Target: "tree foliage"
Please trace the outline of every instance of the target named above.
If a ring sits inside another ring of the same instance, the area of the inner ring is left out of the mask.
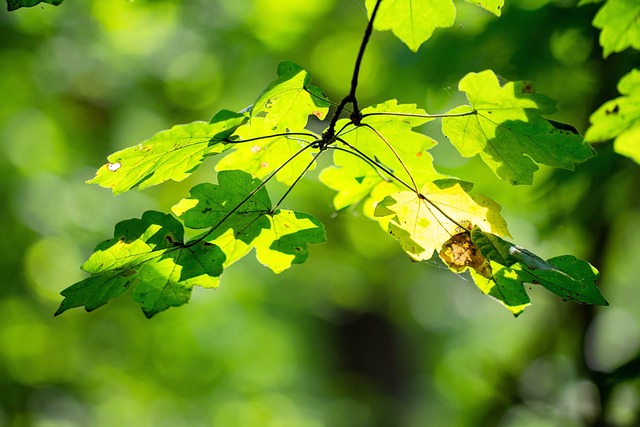
[[[492,70],[467,74],[458,86],[470,102],[443,114],[431,114],[413,104],[403,104],[393,99],[360,110],[356,94],[360,67],[372,30],[390,30],[415,52],[437,27],[452,26],[456,11],[451,1],[365,1],[370,18],[356,61],[349,93],[338,103],[328,99],[302,67],[287,60],[279,64],[276,79],[258,96],[250,108],[242,112],[220,111],[209,121],[174,126],[133,147],[112,154],[90,182],[112,189],[115,194],[187,178],[209,157],[217,158],[218,183],[201,183],[192,188],[189,196],[173,207],[174,216],[151,211],[117,225],[113,238],[100,244],[82,268],[91,275],[62,292],[64,299],[56,315],[79,305],[90,311],[127,292],[148,317],[188,301],[193,286],[216,287],[223,270],[255,249],[258,260],[277,274],[307,258],[309,245],[325,242],[324,226],[310,214],[279,209],[283,201],[325,152],[333,151],[333,164],[323,169],[319,180],[337,192],[333,205],[339,210],[363,204],[365,213],[393,237],[413,260],[424,261],[438,255],[456,274],[469,271],[479,289],[519,315],[530,302],[523,284],[540,285],[563,298],[582,303],[608,305],[597,288],[598,272],[594,267],[569,255],[547,260],[502,239],[511,237],[496,201],[472,192],[472,185],[438,173],[428,152],[437,142],[414,128],[440,118],[443,132],[464,158],[478,154],[497,176],[514,184],[531,184],[539,163],[570,170],[594,155],[594,151],[572,126],[547,119],[556,109],[554,101],[535,91],[531,82],[501,82]],[[289,187],[276,203],[271,203],[266,186],[274,178]],[[310,115],[329,123],[320,136],[307,127]],[[499,16],[502,2],[476,3]],[[633,95],[633,75],[621,83],[622,94]],[[200,231],[193,239],[185,240],[185,227],[189,236]],[[330,106],[336,107],[328,118]]]

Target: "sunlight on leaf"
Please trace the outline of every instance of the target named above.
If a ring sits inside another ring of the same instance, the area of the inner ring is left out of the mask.
[[[470,272],[475,284],[482,292],[496,300],[516,316],[521,314],[525,308],[531,304],[523,284],[514,270],[496,263],[490,261],[490,267],[494,274],[489,278],[472,270]]]
[[[259,178],[264,178],[284,164],[288,163],[276,175],[277,180],[287,185],[291,185],[310,162],[313,158],[311,149],[307,149],[304,153],[297,155],[291,162],[286,162],[302,149],[318,138],[306,130],[307,136],[281,134],[277,136],[243,143],[240,141],[268,136],[274,132],[266,125],[266,119],[262,117],[254,117],[246,124],[238,128],[234,136],[239,138],[234,144],[234,149],[216,164],[216,171],[231,170],[242,170],[250,173]],[[315,169],[314,164],[309,170]]]
[[[488,198],[481,196],[472,197],[457,184],[447,188],[441,189],[432,183],[428,183],[422,188],[421,195],[407,191],[398,192],[387,197],[378,204],[375,210],[376,217],[388,217],[388,232],[399,241],[404,251],[416,260],[426,260],[431,258],[434,252],[438,250],[453,236],[463,231],[471,225],[476,226],[481,229],[502,235],[510,236],[504,219],[500,215],[500,206]]]
[[[615,52],[620,52],[630,47],[640,50],[640,3],[636,0],[608,0],[598,12],[593,21],[594,26],[601,29],[600,38],[600,43],[603,48],[603,56],[606,57]]]
[[[447,117],[443,119],[442,130],[463,157],[470,157],[479,154],[485,163],[495,172],[497,176],[514,184],[532,184],[534,172],[539,169],[536,163],[572,170],[576,164],[586,160],[594,155],[594,151],[572,127],[546,119],[542,116],[555,112],[555,103],[544,95],[536,94],[530,82],[509,82],[501,86],[496,75],[490,69],[479,73],[469,73],[460,81],[459,90],[465,92],[471,105],[456,108],[448,113],[458,117]]]
[[[230,148],[227,139],[246,120],[246,116],[228,111],[220,111],[210,123],[200,122],[174,126],[170,129],[158,133],[148,140],[138,145],[111,154],[108,158],[108,162],[99,169],[95,177],[87,182],[98,184],[103,187],[111,188],[114,194],[123,193],[137,186],[142,189],[170,180],[180,181],[186,178],[197,169],[207,156],[220,153]]]
[[[320,119],[324,119],[328,111],[330,104],[325,94],[318,88],[310,84],[312,78],[304,69],[289,61],[279,63],[278,70],[278,79],[271,83],[256,101],[253,106],[251,112],[252,118],[265,114],[265,127],[270,129],[270,133],[286,131],[297,131],[305,128],[309,115],[314,115]]]
[[[412,51],[417,52],[422,43],[429,39],[436,28],[445,28],[453,25],[457,13],[452,0],[384,0],[380,6],[374,24],[375,29],[381,31],[391,30],[393,34],[408,46]],[[370,18],[377,0],[366,0],[366,7]]]
[[[473,4],[482,8],[492,13],[497,16],[501,16],[502,9],[504,4],[504,0],[465,0],[469,3]]]
[[[324,228],[319,221],[307,214],[285,210],[272,211],[271,202],[264,186],[257,191],[262,182],[241,171],[223,171],[218,174],[219,184],[202,183],[191,189],[191,197],[183,200],[173,207],[173,212],[184,221],[187,227],[196,229],[211,228],[198,238],[221,248],[226,256],[225,267],[248,254],[251,248],[256,248],[256,255],[259,261],[277,273],[306,260],[308,244],[317,244],[326,242]]]
[[[130,291],[134,301],[138,303],[148,318],[168,308],[182,305],[189,301],[193,286],[212,288],[217,286],[225,255],[217,246],[205,243],[187,245],[183,244],[184,232],[182,225],[170,215],[149,210],[141,218],[122,221],[116,225],[113,238],[98,245],[94,253],[81,267],[92,275],[62,291],[64,299],[55,315],[58,315],[71,308],[84,306],[87,311],[91,311]]]
[[[495,235],[483,231],[475,227],[471,232],[471,239],[485,257],[491,261],[492,266],[497,265],[512,269],[520,283],[539,284],[559,296],[566,299],[581,303],[603,305],[608,305],[607,301],[603,298],[597,286],[598,271],[587,262],[568,255],[553,258],[545,260],[525,249],[506,241]],[[497,280],[495,270],[493,280]]]
[[[627,156],[640,163],[640,70],[634,69],[619,81],[618,90],[623,96],[605,103],[590,116],[591,127],[586,131],[586,139],[591,142],[599,142],[614,139],[614,150],[620,154]]]

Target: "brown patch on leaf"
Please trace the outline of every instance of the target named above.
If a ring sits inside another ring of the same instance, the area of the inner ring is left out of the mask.
[[[467,268],[473,268],[479,274],[488,278],[492,278],[492,271],[488,260],[483,255],[471,239],[470,233],[466,232],[462,232],[451,237],[448,241],[444,243],[439,253],[442,260],[453,270],[457,272],[462,272]]]

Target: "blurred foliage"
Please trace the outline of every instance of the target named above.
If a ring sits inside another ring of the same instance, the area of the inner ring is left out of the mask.
[[[516,239],[545,257],[574,252],[601,269],[601,286],[612,307],[605,308],[565,304],[535,288],[529,291],[535,305],[516,320],[482,297],[470,281],[459,279],[435,262],[413,264],[382,232],[355,212],[332,212],[330,192],[311,180],[303,182],[290,197],[292,206],[311,209],[327,226],[328,244],[313,248],[306,264],[276,276],[249,258],[226,275],[218,291],[196,291],[190,305],[146,321],[131,302],[119,301],[88,315],[79,309],[54,319],[60,290],[83,277],[78,268],[97,242],[109,237],[116,222],[138,216],[146,209],[169,210],[195,182],[216,176],[206,165],[188,180],[115,197],[107,190],[83,184],[110,153],[143,140],[176,123],[205,120],[220,109],[242,110],[272,79],[274,66],[284,58],[306,67],[331,99],[340,99],[348,89],[350,72],[366,20],[364,1],[249,0],[172,2],[167,0],[83,0],[0,13],[0,153],[3,237],[0,241],[0,426],[176,426],[401,426],[448,425],[547,426],[637,425],[640,403],[640,317],[635,258],[640,249],[639,167],[613,152],[609,143],[596,146],[599,155],[571,172],[541,169],[533,186],[515,188],[497,179],[478,159],[462,159],[430,123],[421,129],[442,143],[433,149],[437,170],[476,182],[478,191],[498,201]],[[585,131],[589,115],[605,101],[617,97],[616,82],[640,61],[637,52],[627,50],[602,59],[598,30],[590,25],[600,5],[588,4],[579,8],[570,0],[515,0],[506,3],[500,18],[460,1],[455,27],[438,31],[415,55],[388,33],[375,33],[363,65],[359,94],[362,106],[393,97],[440,113],[464,101],[456,83],[466,73],[490,68],[509,80],[532,80],[541,92],[559,101],[558,119]]]

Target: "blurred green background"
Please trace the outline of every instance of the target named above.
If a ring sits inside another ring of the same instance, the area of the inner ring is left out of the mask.
[[[67,0],[60,7],[40,6],[0,15],[0,426],[332,426],[631,426],[640,424],[640,297],[638,291],[640,166],[612,153],[609,143],[597,147],[600,156],[579,167],[575,173],[542,169],[532,187],[512,187],[502,182],[476,159],[462,159],[440,134],[437,121],[423,128],[442,143],[433,150],[438,169],[476,183],[476,189],[499,202],[516,241],[546,258],[571,252],[601,269],[601,288],[611,307],[601,308],[566,303],[545,291],[530,289],[533,305],[518,319],[479,292],[470,280],[451,274],[437,262],[414,263],[374,224],[355,211],[336,213],[331,206],[332,193],[312,179],[303,182],[287,200],[288,206],[314,214],[326,224],[329,244],[312,248],[308,262],[277,276],[249,258],[229,269],[217,291],[196,289],[191,303],[147,320],[133,303],[123,298],[89,314],[78,308],[54,319],[62,289],[85,276],[78,268],[98,242],[111,237],[116,221],[140,216],[147,209],[169,210],[198,181],[216,179],[211,159],[189,180],[113,197],[108,190],[84,184],[109,153],[134,144],[174,124],[208,119],[221,108],[239,110],[249,105],[274,77],[278,61],[289,59],[303,66],[335,102],[346,94],[354,60],[366,22],[363,0],[194,0],[187,2],[160,0]],[[584,133],[590,115],[603,101],[616,97],[616,81],[640,61],[637,51],[614,54],[604,62],[591,21],[599,5],[576,7],[575,1],[511,0],[500,19],[460,1],[455,27],[440,31],[414,55],[389,33],[374,33],[365,58],[358,93],[361,107],[393,98],[439,113],[464,102],[455,85],[465,73],[490,68],[508,80],[534,80],[538,91],[557,99],[562,110],[553,118],[573,124]]]

